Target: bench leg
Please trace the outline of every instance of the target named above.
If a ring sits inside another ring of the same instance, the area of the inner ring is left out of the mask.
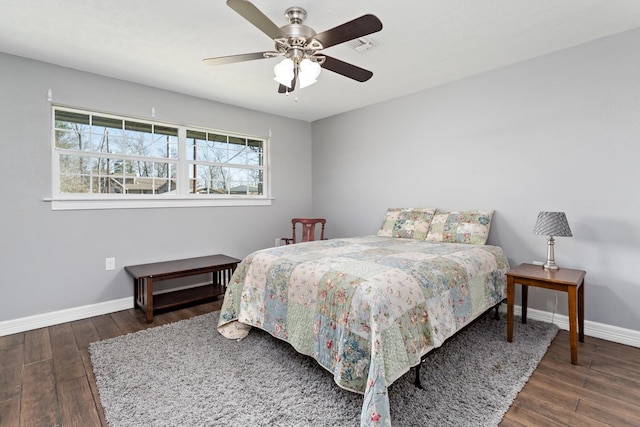
[[[145,285],[146,291],[146,322],[150,324],[153,320],[153,279],[147,278],[145,281],[146,287]]]

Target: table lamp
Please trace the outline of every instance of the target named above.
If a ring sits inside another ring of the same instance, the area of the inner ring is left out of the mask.
[[[543,267],[546,270],[557,270],[560,268],[555,264],[554,253],[554,236],[567,237],[572,237],[572,233],[567,220],[566,216],[564,212],[551,212],[541,211],[538,215],[536,223],[533,232],[538,235],[544,235],[548,236],[548,243],[547,260]]]

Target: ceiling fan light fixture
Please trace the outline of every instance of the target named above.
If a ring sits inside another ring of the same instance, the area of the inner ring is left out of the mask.
[[[298,76],[299,80],[300,88],[304,88],[313,84],[316,83],[321,70],[320,64],[309,59],[307,57],[301,61],[300,66],[300,71]]]
[[[285,58],[279,63],[274,66],[274,70],[275,76],[274,80],[283,85],[289,88],[291,88],[294,77],[294,65],[293,61],[289,58]]]
[[[332,57],[319,53],[324,49],[357,39],[360,46],[364,49],[372,45],[363,37],[382,30],[383,24],[375,15],[366,14],[352,20],[319,33],[303,23],[308,15],[302,7],[290,7],[284,12],[289,24],[282,26],[277,25],[249,0],[226,0],[227,5],[251,24],[270,38],[275,44],[273,51],[268,51],[203,59],[206,64],[217,65],[283,56],[285,59],[274,67],[275,79],[279,84],[278,92],[287,94],[298,86],[302,88],[316,83],[321,67],[359,82],[365,82],[373,76],[372,72]]]

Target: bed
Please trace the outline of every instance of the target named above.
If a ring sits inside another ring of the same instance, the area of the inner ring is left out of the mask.
[[[501,248],[486,244],[493,211],[440,212],[430,208],[418,209],[389,209],[378,234],[374,235],[303,243],[255,251],[241,262],[229,283],[221,310],[218,329],[226,338],[239,339],[247,335],[252,327],[258,327],[291,344],[298,352],[312,357],[332,374],[337,385],[345,389],[364,394],[360,425],[391,426],[391,420],[387,387],[413,367],[420,364],[421,358],[487,310],[505,299],[506,275],[509,268],[507,257]]]

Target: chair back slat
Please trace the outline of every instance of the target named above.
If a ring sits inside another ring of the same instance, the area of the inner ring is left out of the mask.
[[[320,225],[320,240],[324,240],[324,236],[326,219],[320,218],[292,218],[292,236],[291,243],[312,241],[316,240],[315,236],[318,225]],[[300,240],[296,239],[298,223],[300,225],[301,231]],[[287,245],[289,242],[287,238],[287,240]]]

